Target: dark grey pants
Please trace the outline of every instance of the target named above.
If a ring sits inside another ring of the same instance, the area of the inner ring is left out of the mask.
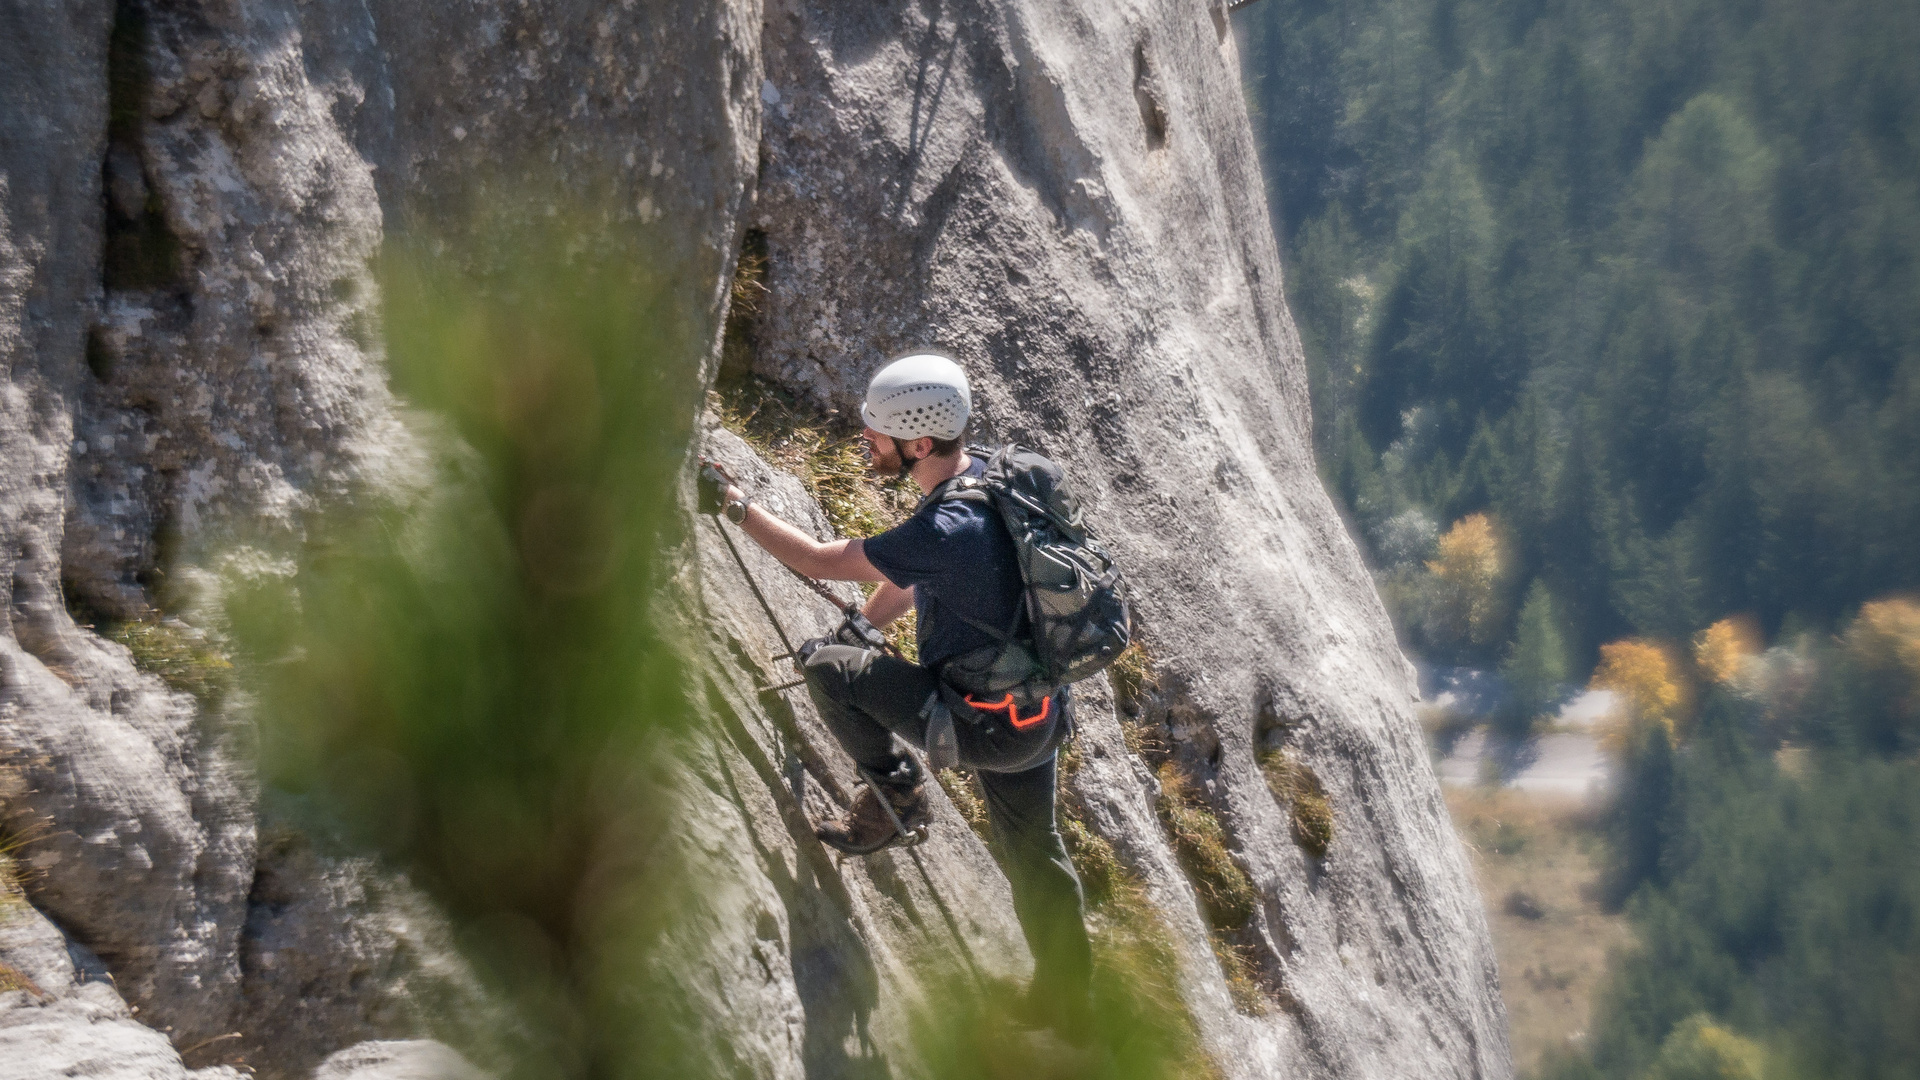
[[[1034,995],[1040,1005],[1056,1004],[1069,1015],[1085,1008],[1089,993],[1091,960],[1080,885],[1058,830],[1055,814],[1057,748],[1071,730],[1071,704],[1065,691],[1058,693],[1050,720],[1026,732],[1017,732],[997,714],[980,712],[978,724],[957,717],[955,726],[961,765],[975,770],[981,782],[993,834],[1007,872],[1018,917],[1035,961]],[[924,750],[926,721],[919,714],[938,683],[934,671],[872,650],[831,644],[815,650],[804,666],[808,687],[823,719],[855,761],[884,774],[900,762],[894,735]]]

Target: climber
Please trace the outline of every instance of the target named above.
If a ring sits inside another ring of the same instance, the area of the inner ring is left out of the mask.
[[[966,451],[961,441],[971,408],[969,384],[960,366],[946,356],[922,351],[890,362],[871,379],[862,413],[870,471],[877,475],[910,477],[926,497],[908,520],[873,537],[820,542],[759,506],[722,474],[703,469],[702,505],[722,508],[729,519],[786,566],[813,579],[879,582],[876,592],[830,637],[807,642],[798,649],[807,687],[824,721],[869,780],[846,812],[816,829],[823,843],[860,855],[888,846],[929,819],[926,773],[900,740],[976,771],[993,831],[1004,858],[1017,914],[1035,961],[1035,976],[1023,1005],[1028,1018],[1077,1041],[1090,1023],[1090,951],[1080,886],[1055,821],[1057,749],[1072,731],[1072,707],[1065,686],[1023,708],[1012,700],[981,703],[942,685],[941,670],[958,657],[991,653],[999,646],[989,628],[1021,625],[1025,593],[1012,540],[991,502],[935,497],[936,489],[957,477],[982,476],[987,463]],[[888,655],[880,630],[912,608],[918,613],[919,664]],[[937,726],[929,748],[929,728],[946,718],[947,705],[961,713],[958,723]]]

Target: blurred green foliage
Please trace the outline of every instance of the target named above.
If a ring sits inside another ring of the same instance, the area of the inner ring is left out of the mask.
[[[1420,649],[1419,589],[1422,537],[1470,513],[1491,511],[1516,543],[1521,588],[1540,580],[1550,590],[1576,670],[1591,664],[1599,643],[1634,634],[1678,638],[1731,611],[1754,611],[1769,629],[1792,619],[1829,624],[1875,593],[1920,585],[1920,340],[1920,6],[1876,0],[1676,0],[1270,0],[1237,14],[1247,85],[1286,262],[1288,297],[1307,351],[1319,463],[1382,567],[1401,627]],[[1513,642],[1509,626],[1498,638],[1431,658],[1493,666]]]
[[[235,579],[230,589],[232,638],[258,693],[263,779],[281,805],[299,807],[405,870],[447,907],[484,974],[519,1017],[509,1060],[484,1061],[507,1076],[701,1075],[702,1048],[679,1046],[673,1006],[650,964],[685,880],[674,864],[666,749],[692,716],[678,635],[686,617],[665,585],[686,539],[677,490],[700,401],[699,371],[708,331],[669,266],[640,266],[591,246],[607,232],[557,216],[526,225],[478,223],[467,246],[395,244],[381,270],[393,387],[415,408],[430,475],[412,494],[338,508],[295,555],[292,579]]]

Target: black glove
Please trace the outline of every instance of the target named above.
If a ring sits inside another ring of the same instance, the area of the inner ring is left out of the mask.
[[[867,649],[885,649],[887,643],[884,634],[870,623],[863,614],[856,611],[849,611],[845,619],[835,633],[834,638],[837,643]]]
[[[731,481],[722,470],[712,462],[703,460],[697,478],[698,512],[708,514],[717,514],[722,511],[726,489]]]

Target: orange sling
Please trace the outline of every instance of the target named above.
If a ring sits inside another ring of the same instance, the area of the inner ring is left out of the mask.
[[[1005,711],[1013,728],[1018,731],[1024,731],[1044,721],[1050,715],[1051,703],[1051,695],[1043,699],[1042,709],[1037,713],[1023,719],[1017,714],[1017,707],[1012,694],[1008,693],[1001,702],[993,703],[978,702],[970,695],[965,696],[966,702],[977,709],[987,711]]]

